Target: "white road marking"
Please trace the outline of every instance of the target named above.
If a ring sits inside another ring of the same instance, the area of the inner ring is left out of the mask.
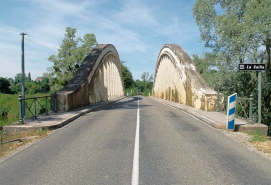
[[[138,101],[137,118],[136,134],[135,139],[134,153],[133,164],[133,168],[132,179],[131,184],[134,185],[138,185],[139,181],[139,134],[140,122],[139,105],[139,98],[138,96]]]

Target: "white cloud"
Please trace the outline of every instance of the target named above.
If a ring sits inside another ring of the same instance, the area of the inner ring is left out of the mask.
[[[50,50],[36,43],[32,40],[26,42],[26,71],[30,71],[33,77],[42,75],[42,73],[47,72],[47,67],[51,67],[52,63],[48,62],[47,58],[54,53],[49,50],[56,52],[64,36],[66,26],[77,28],[77,35],[82,37],[85,33],[95,33],[98,43],[105,44],[113,44],[117,49],[122,60],[127,60],[127,65],[133,73],[134,78],[140,78],[140,74],[145,71],[153,73],[158,53],[163,44],[170,43],[175,43],[179,45],[189,52],[198,50],[199,33],[195,23],[191,20],[190,5],[180,6],[185,8],[180,11],[173,6],[180,2],[170,2],[172,8],[167,10],[164,6],[167,1],[158,1],[156,2],[140,0],[136,1],[130,0],[128,1],[94,0],[72,1],[64,0],[25,0],[25,7],[22,13],[25,18],[20,21],[25,21],[27,26],[26,32],[44,45],[50,48]],[[19,33],[0,28],[0,34],[6,37],[0,37],[0,63],[4,60],[11,64],[15,65],[20,58],[21,54],[20,44],[21,40]],[[4,67],[0,72],[0,76],[8,75],[12,77],[16,75],[15,71],[11,68]],[[14,6],[13,12],[21,8]],[[190,47],[195,44],[197,47]],[[10,16],[6,14],[2,16]],[[12,25],[17,29],[16,25]]]
[[[45,0],[47,1],[41,0],[28,0],[31,2],[37,3],[43,10],[54,15],[58,15],[66,16],[70,15],[75,16],[80,16],[80,14],[85,12],[90,5],[94,4],[93,1],[82,1],[84,2],[77,1],[73,3],[73,2],[62,0]]]
[[[136,1],[130,0],[131,1],[126,1],[124,6],[120,9],[123,10],[115,15],[117,21],[124,23],[128,23],[140,25],[148,25],[148,26],[157,24],[155,17],[151,12],[150,9],[150,7],[146,7],[146,4],[142,4],[140,1]]]

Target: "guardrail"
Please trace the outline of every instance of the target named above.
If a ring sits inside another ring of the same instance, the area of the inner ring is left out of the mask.
[[[23,124],[25,118],[29,118],[32,117],[36,119],[38,115],[43,114],[45,113],[47,116],[50,110],[54,110],[54,112],[57,112],[57,93],[55,92],[56,93],[47,96],[43,96],[26,98],[22,98],[22,95],[19,95],[19,124]],[[23,102],[25,105],[25,114],[23,117]]]
[[[252,95],[250,95],[250,98],[237,97],[236,109],[235,112],[236,118],[239,117],[243,118],[247,120],[249,124],[255,123],[256,121],[256,116],[258,115],[253,114],[253,104],[254,98],[253,100]],[[227,108],[228,96],[221,93],[218,93],[217,96],[217,102],[216,111],[219,112],[224,112],[226,115]]]

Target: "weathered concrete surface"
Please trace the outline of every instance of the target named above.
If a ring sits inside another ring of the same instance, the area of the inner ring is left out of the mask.
[[[111,100],[115,98],[124,96],[124,86],[123,82],[122,75],[121,65],[118,53],[116,49],[113,45],[109,44],[101,44],[96,46],[84,60],[81,65],[78,69],[74,77],[61,91],[57,93],[58,111],[69,111],[81,107],[86,106],[100,102]]]
[[[203,110],[207,111],[211,111],[215,110],[217,96],[217,92],[210,88],[201,76],[192,60],[184,50],[179,46],[175,44],[165,44],[161,49],[158,57],[155,71],[155,75],[153,89],[153,96],[156,97],[178,103],[187,105]]]
[[[251,124],[241,125],[237,127],[236,126],[236,131],[247,133],[253,132],[253,131],[257,130],[257,129],[261,131],[263,135],[267,135],[268,133],[268,126],[263,124],[255,123],[256,124]]]

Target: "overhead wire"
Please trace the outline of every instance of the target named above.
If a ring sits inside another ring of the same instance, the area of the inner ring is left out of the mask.
[[[1,24],[0,25],[0,26],[4,27],[17,32],[22,33],[22,31],[17,30],[8,26]]]
[[[56,54],[58,54],[56,52],[52,50],[48,47],[40,42],[39,41],[28,34],[27,34],[29,37],[37,43],[45,47],[49,50]]]
[[[28,34],[27,33],[25,34],[29,36],[28,37],[32,39],[32,40],[46,48],[52,52],[56,54],[58,54],[56,52],[50,49],[50,48],[43,44],[39,41]],[[0,24],[1,27],[7,28],[11,30],[15,31],[19,33],[23,33],[23,32],[18,30],[2,24]],[[55,46],[54,47],[57,49]]]

